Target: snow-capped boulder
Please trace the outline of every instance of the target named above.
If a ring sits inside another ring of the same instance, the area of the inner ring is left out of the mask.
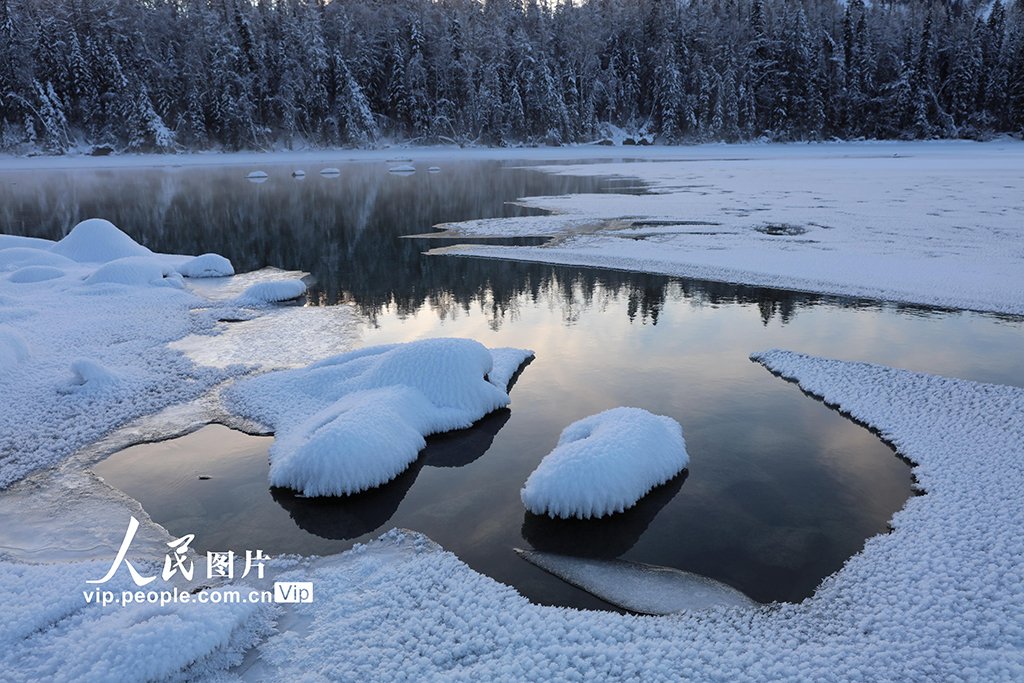
[[[74,267],[78,265],[72,260],[43,249],[27,247],[15,247],[11,248],[0,249],[0,272],[16,270],[28,266],[46,266],[60,268]]]
[[[63,277],[66,273],[61,269],[48,266],[26,266],[11,273],[8,279],[13,283],[32,283],[45,281]]]
[[[166,286],[180,289],[184,288],[184,282],[180,274],[165,262],[155,258],[147,257],[127,257],[107,262],[86,278],[87,284],[112,283],[133,286]]]
[[[231,263],[227,258],[213,253],[207,253],[188,260],[178,265],[175,270],[183,276],[189,278],[199,278],[222,277],[234,275],[235,272]]]
[[[128,257],[152,256],[153,254],[149,249],[139,244],[109,221],[95,218],[83,221],[76,225],[68,235],[51,247],[51,252],[80,263],[104,263]]]
[[[570,517],[585,518],[600,517],[630,508],[653,488],[669,480],[685,468],[689,460],[679,423],[668,417],[655,415],[637,408],[620,407],[581,419],[563,430],[556,448],[546,456],[528,479],[520,494],[524,504],[533,513],[566,518]]]
[[[296,279],[268,282],[260,282],[251,286],[243,293],[230,302],[236,305],[243,306],[258,306],[295,299],[305,294],[307,290],[305,283]]]
[[[73,377],[70,383],[70,389],[74,391],[87,391],[96,390],[119,381],[119,376],[96,362],[88,359],[80,359],[71,364]]]
[[[235,411],[273,427],[276,439],[270,450],[270,483],[295,489],[308,496],[352,494],[388,482],[407,468],[424,447],[427,435],[468,427],[489,413],[510,403],[507,392],[486,379],[495,368],[491,353],[479,343],[468,339],[434,339],[373,347],[338,355],[299,369],[269,373],[240,381],[225,391],[225,402]],[[498,370],[501,377],[514,373],[504,366]],[[515,356],[504,353],[506,363]]]

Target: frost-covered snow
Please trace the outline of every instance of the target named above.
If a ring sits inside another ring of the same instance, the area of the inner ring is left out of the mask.
[[[653,488],[669,480],[685,468],[689,460],[680,424],[669,417],[655,415],[639,408],[619,407],[578,420],[564,429],[554,450],[545,457],[526,481],[521,497],[527,509],[536,514],[546,514],[552,517],[601,517],[630,508]]]
[[[710,146],[677,150],[678,159],[642,163],[608,162],[544,167],[547,172],[569,175],[633,177],[645,183],[651,195],[608,194],[526,198],[524,205],[555,210],[555,215],[481,220],[444,226],[458,235],[555,235],[554,243],[543,246],[466,245],[439,249],[438,253],[614,268],[849,296],[857,296],[937,306],[1024,314],[1024,199],[1024,144],[1013,141],[994,143],[886,143],[827,145],[764,145]]]
[[[104,263],[86,278],[86,282],[90,284],[112,283],[136,287],[149,285],[154,286],[166,286],[184,290],[185,285],[181,275],[169,264],[158,259],[146,256],[147,257],[125,257]]]
[[[208,253],[190,259],[178,265],[175,270],[183,276],[190,278],[201,278],[224,277],[234,275],[234,269],[230,261],[226,258],[217,254]]]
[[[634,612],[655,615],[665,615],[687,610],[699,610],[717,606],[753,608],[759,605],[741,592],[725,584],[703,576],[671,568],[615,559],[611,560],[573,557],[531,550],[515,549],[521,558],[554,575],[612,604]]]
[[[327,358],[300,369],[275,372],[241,380],[223,391],[227,407],[246,417],[260,421],[274,429],[276,438],[270,449],[270,480],[273,485],[296,489],[308,496],[349,494],[375,487],[393,479],[410,465],[425,446],[425,436],[467,427],[510,401],[505,387],[514,370],[512,362],[532,354],[502,349],[497,369],[490,352],[478,342],[465,339],[431,339],[408,343],[370,347]],[[496,383],[486,379],[496,369]],[[505,379],[505,386],[495,386]]]

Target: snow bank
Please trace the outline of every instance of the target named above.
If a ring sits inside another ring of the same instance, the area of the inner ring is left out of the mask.
[[[671,568],[615,559],[610,560],[573,557],[530,550],[515,549],[517,553],[525,560],[579,588],[593,594],[609,603],[636,613],[656,615],[665,615],[687,610],[700,610],[718,606],[752,608],[759,605],[743,593],[725,584],[703,576]]]
[[[307,290],[306,285],[300,280],[293,279],[269,282],[259,282],[251,286],[243,293],[229,302],[239,306],[258,306],[295,299],[305,294]]]
[[[521,497],[528,510],[536,514],[581,518],[600,517],[630,508],[653,488],[669,480],[685,468],[689,460],[680,424],[668,417],[654,415],[642,409],[619,407],[579,420],[563,430],[556,448],[546,456],[530,476],[521,492]]]
[[[492,361],[492,368],[486,377],[494,386],[503,391],[507,391],[512,378],[528,359],[534,358],[535,353],[531,350],[518,349],[510,347],[503,347],[490,350]]]
[[[103,263],[128,257],[153,256],[153,252],[138,243],[107,220],[101,219],[88,219],[77,224],[67,236],[52,246],[51,252],[81,263]]]
[[[163,286],[184,289],[185,285],[180,274],[167,263],[156,258],[150,257],[127,257],[106,262],[85,279],[88,284],[112,283],[136,287],[147,286]]]
[[[272,484],[297,489],[307,496],[352,494],[390,481],[415,460],[430,434],[468,427],[485,415],[510,403],[508,393],[485,379],[494,366],[491,354],[483,345],[467,339],[432,339],[408,343],[371,347],[327,358],[305,368],[270,373],[240,381],[223,392],[228,407],[243,415],[260,421],[275,429],[275,442],[270,448]],[[510,353],[503,354],[507,364],[500,371],[507,373]]]
[[[177,272],[186,278],[200,278],[223,277],[234,275],[234,269],[230,261],[226,258],[217,254],[209,253],[189,259],[176,267]]]

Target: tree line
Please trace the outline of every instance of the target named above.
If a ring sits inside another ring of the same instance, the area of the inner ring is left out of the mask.
[[[0,150],[17,153],[35,150],[56,154],[91,145],[97,152],[371,146],[382,140],[490,145],[600,141],[620,128],[638,139],[683,142],[881,138],[981,138],[1024,131],[1024,3],[974,0],[895,1],[773,0],[503,0],[0,0]]]

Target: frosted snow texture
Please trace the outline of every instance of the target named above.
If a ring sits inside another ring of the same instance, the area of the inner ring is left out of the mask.
[[[183,276],[189,278],[201,278],[222,277],[234,275],[234,269],[230,261],[226,258],[217,254],[208,253],[190,259],[178,265],[175,270]]]
[[[520,557],[571,584],[617,606],[634,612],[655,615],[664,615],[687,610],[699,610],[718,606],[752,608],[759,604],[736,589],[707,577],[671,568],[615,559],[609,560],[579,558],[530,550],[515,549]]]
[[[308,496],[352,494],[388,482],[408,467],[425,445],[424,436],[468,427],[485,415],[510,403],[507,392],[484,379],[494,368],[491,353],[479,343],[464,339],[432,339],[408,343],[370,347],[327,358],[301,369],[273,372],[240,381],[223,392],[227,406],[240,414],[260,421],[275,429],[275,440],[270,449],[270,483],[295,489]],[[516,356],[506,350],[499,373],[511,375],[508,361]]]
[[[122,258],[152,256],[153,252],[138,243],[107,220],[94,218],[83,221],[76,225],[67,236],[52,246],[50,252],[81,263],[104,263]]]
[[[653,488],[669,480],[685,468],[689,460],[680,424],[671,418],[652,414],[642,409],[619,407],[582,419],[564,428],[555,449],[545,457],[526,481],[520,496],[529,511],[554,517],[576,517],[581,519],[604,516],[630,508]]]

